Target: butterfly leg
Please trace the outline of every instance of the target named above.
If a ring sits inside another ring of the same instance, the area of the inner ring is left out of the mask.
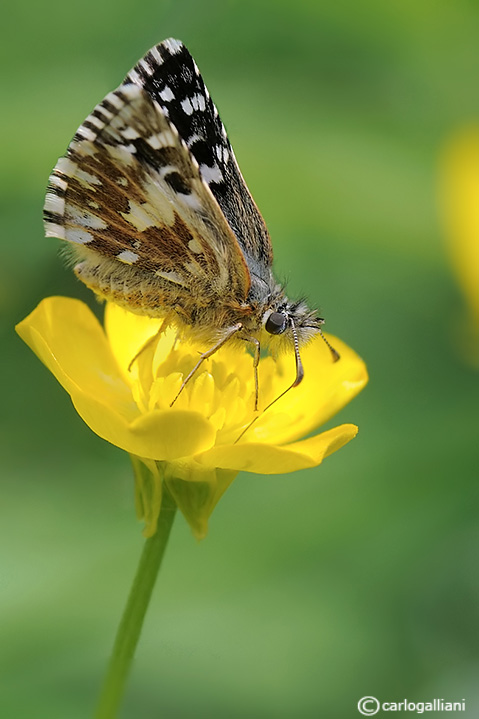
[[[259,363],[260,359],[260,352],[261,348],[259,340],[253,337],[249,336],[243,336],[240,338],[247,342],[253,343],[255,347],[254,352],[253,370],[254,370],[255,395],[255,399],[254,412],[258,411],[259,393],[258,368]]]
[[[226,343],[232,337],[243,328],[243,324],[239,323],[229,329],[224,337],[215,345],[210,349],[200,355],[200,359],[184,380],[176,396],[170,404],[170,407],[174,405],[179,396],[187,384],[194,375],[204,361],[210,357]]]
[[[235,445],[257,420],[265,412],[274,404],[291,390],[299,385],[302,381],[304,377],[304,370],[299,351],[299,345],[294,321],[292,317],[289,317],[290,324],[293,332],[296,372],[296,376],[294,382],[282,392],[264,408],[261,414],[254,417],[253,419],[240,434],[235,441]],[[339,359],[339,355],[337,355],[337,359]]]
[[[161,335],[167,328],[170,320],[170,316],[166,316],[158,330],[149,338],[145,342],[131,360],[128,366],[128,372],[130,372],[134,363],[146,349],[156,342]]]

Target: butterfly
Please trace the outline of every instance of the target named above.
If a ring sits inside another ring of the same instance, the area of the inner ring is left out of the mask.
[[[64,156],[59,159],[49,179],[44,209],[45,235],[66,241],[70,247],[76,276],[101,297],[136,313],[164,319],[162,327],[171,326],[206,348],[180,388],[180,392],[204,361],[228,341],[247,342],[254,348],[255,411],[258,407],[258,367],[262,343],[277,351],[283,347],[295,353],[296,379],[284,393],[301,382],[304,374],[299,347],[319,333],[328,345],[335,361],[340,357],[321,333],[322,319],[302,301],[290,301],[272,273],[273,252],[269,232],[241,174],[224,127],[193,58],[181,42],[169,38],[151,49],[128,74],[122,84],[98,104],[78,129]]]

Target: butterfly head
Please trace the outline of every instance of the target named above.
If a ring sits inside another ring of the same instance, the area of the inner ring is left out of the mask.
[[[265,312],[263,316],[263,325],[272,346],[288,348],[297,340],[299,346],[301,347],[316,335],[325,321],[318,317],[316,313],[310,309],[304,301],[292,302],[283,297]],[[278,337],[278,341],[274,341],[273,337]]]
[[[297,353],[299,348],[319,334],[329,347],[334,361],[339,360],[339,355],[324,337],[321,328],[325,320],[317,315],[314,311],[310,310],[304,301],[290,302],[286,300],[276,308],[266,313],[263,318],[263,326],[269,338],[271,347],[274,351],[293,347]]]

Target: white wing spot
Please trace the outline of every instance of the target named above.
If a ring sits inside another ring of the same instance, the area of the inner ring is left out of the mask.
[[[65,239],[65,231],[64,227],[54,223],[46,222],[45,225],[45,237],[53,237],[63,239]]]
[[[91,229],[106,229],[108,226],[106,222],[96,215],[84,209],[81,209],[72,205],[67,205],[66,210],[66,220],[74,225]]]
[[[163,64],[163,59],[157,47],[155,46],[150,51],[155,60],[158,64],[159,65]]]
[[[70,144],[69,149],[74,150],[80,152],[82,156],[89,157],[93,157],[98,153],[99,147],[94,142],[90,142],[85,140],[73,140]]]
[[[97,185],[101,186],[101,180],[96,176],[83,170],[77,169],[75,174],[75,178],[83,185],[87,187],[91,187],[91,185]]]
[[[87,120],[92,123],[94,125],[99,129],[103,129],[105,125],[105,123],[94,115],[90,115]]]
[[[188,244],[188,248],[193,252],[197,254],[202,252],[203,250],[201,246],[197,240],[195,239],[191,239]]]
[[[125,187],[129,186],[128,185],[128,181],[127,178],[122,176],[123,177],[118,177],[116,181],[118,185]]]
[[[162,147],[162,143],[161,145],[158,135],[153,135],[148,138],[147,139],[147,143],[154,149],[158,149]]]
[[[198,196],[193,193],[188,195],[181,195],[181,201],[189,207],[190,209],[197,210],[201,208],[202,204]]]
[[[194,109],[198,111],[204,111],[206,107],[206,103],[205,98],[203,94],[198,93],[192,97],[191,100],[191,105],[192,103]]]
[[[69,228],[66,231],[66,240],[78,244],[86,244],[90,242],[94,239],[93,235],[85,230],[78,228],[73,229]]]
[[[135,69],[133,69],[129,72],[128,76],[129,80],[133,83],[141,85],[141,79],[139,75]]]
[[[181,51],[182,47],[182,43],[172,38],[169,38],[162,43],[163,46],[169,50],[172,55],[177,54]]]
[[[151,68],[151,67],[145,59],[141,59],[143,60],[140,60],[139,64],[145,72],[146,74],[151,75],[153,72],[153,68]]]
[[[130,140],[136,139],[140,136],[139,133],[133,128],[131,127],[127,127],[121,131],[122,135],[125,139]]]
[[[53,193],[47,193],[45,199],[44,210],[47,212],[51,212],[55,214],[63,216],[65,208],[65,200],[63,197],[59,197]]]
[[[175,144],[175,139],[171,131],[167,130],[162,132],[155,135],[150,136],[147,140],[148,144],[154,149],[158,149],[164,147],[173,147]]]
[[[159,277],[180,285],[184,286],[185,284],[183,280],[175,271],[166,272],[158,270],[154,274]]]
[[[164,101],[167,102],[172,100],[176,97],[175,96],[173,92],[169,86],[165,86],[165,87],[159,94],[160,98]]]
[[[181,106],[186,115],[192,115],[194,111],[204,111],[206,107],[206,102],[205,98],[203,94],[198,93],[191,97],[192,98],[187,98],[181,102]]]
[[[61,178],[53,174],[52,174],[49,179],[51,184],[63,190],[66,190],[67,186],[67,182]]]
[[[113,93],[109,93],[104,100],[111,104],[118,110],[122,109],[124,106],[124,101],[115,94],[115,92],[111,92]]]
[[[102,103],[99,107],[101,108],[101,112],[107,119],[111,119],[113,116],[113,115]]]
[[[88,128],[83,125],[77,130],[77,134],[81,136],[83,138],[90,141],[94,141],[95,140],[97,135],[89,128]]]
[[[209,183],[213,182],[217,183],[223,181],[223,176],[220,170],[216,164],[212,168],[205,164],[203,164],[199,167],[203,180],[209,184]]]
[[[126,264],[131,264],[135,263],[138,259],[138,254],[135,253],[129,250],[125,250],[116,255],[117,259]]]
[[[184,99],[186,100],[181,101],[181,106],[183,110],[188,116],[192,115],[193,111],[193,107],[191,103],[189,98]]]

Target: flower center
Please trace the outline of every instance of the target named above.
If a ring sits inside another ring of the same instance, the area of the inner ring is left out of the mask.
[[[202,364],[180,392],[184,380],[198,362],[200,347],[186,340],[177,341],[175,330],[169,329],[146,344],[136,358],[131,369],[130,378],[133,394],[138,405],[144,413],[155,409],[176,411],[181,410],[196,411],[211,421],[218,433],[217,442],[230,441],[230,432],[238,434],[238,430],[254,418],[254,387],[253,358],[241,345],[225,346]]]

